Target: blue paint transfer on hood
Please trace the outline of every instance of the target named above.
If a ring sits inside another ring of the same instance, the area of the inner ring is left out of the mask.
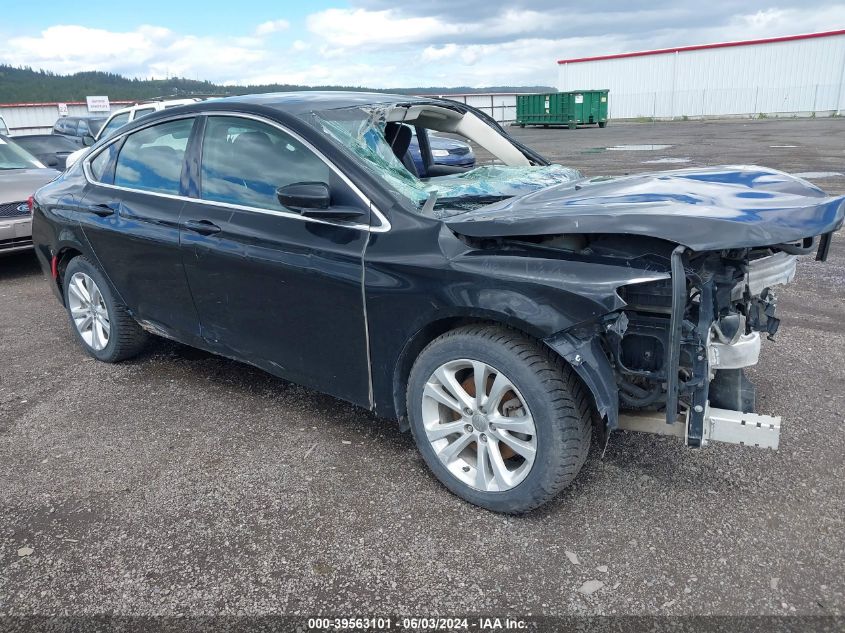
[[[842,225],[845,212],[845,197],[830,197],[809,182],[779,171],[755,166],[727,166],[701,169],[696,168],[612,178],[587,179],[557,185],[451,217],[446,223],[459,234],[478,237],[523,235],[597,233],[629,234],[661,238],[698,250],[762,246],[795,241],[835,230]]]

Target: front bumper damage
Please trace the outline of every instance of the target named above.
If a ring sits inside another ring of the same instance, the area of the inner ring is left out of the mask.
[[[594,396],[596,409],[609,430],[621,429],[681,437],[688,446],[700,447],[714,441],[775,449],[779,448],[781,418],[755,413],[755,387],[746,377],[743,370],[758,363],[763,335],[772,340],[780,324],[775,314],[776,298],[772,288],[790,282],[795,276],[797,256],[780,251],[739,263],[722,254],[705,257],[678,246],[672,254],[671,279],[626,294],[626,308],[589,325],[557,334],[544,342],[566,359]]]
[[[781,418],[733,409],[714,407],[707,400],[702,411],[692,419],[693,424],[699,424],[700,428],[693,427],[692,439],[690,433],[691,413],[697,413],[688,407],[670,422],[662,411],[620,411],[613,367],[601,348],[597,338],[584,340],[568,334],[545,341],[569,362],[593,395],[599,417],[605,420],[608,428],[681,437],[687,445],[703,446],[712,441],[775,449],[779,446]],[[739,371],[758,362],[762,339],[758,331],[742,336],[734,343],[724,343],[713,340],[706,351],[711,371]]]
[[[703,446],[712,441],[764,448],[778,449],[782,419],[778,416],[770,416],[712,407],[708,405],[703,416],[704,422],[701,441],[698,445]],[[666,424],[663,414],[648,412],[626,412],[620,415],[618,428],[623,430],[681,437],[689,446],[689,420],[686,414],[680,415],[674,424]]]

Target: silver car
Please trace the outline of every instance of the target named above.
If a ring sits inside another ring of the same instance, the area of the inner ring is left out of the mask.
[[[20,250],[32,248],[31,229],[31,212],[28,200],[37,189],[56,178],[60,172],[47,168],[33,156],[8,137],[0,135],[0,255]]]

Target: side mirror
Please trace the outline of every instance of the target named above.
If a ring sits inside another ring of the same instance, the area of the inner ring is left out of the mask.
[[[89,147],[95,144],[96,140],[93,136],[89,135],[85,135],[82,139],[82,142],[85,147]]]
[[[304,216],[331,219],[352,219],[365,215],[365,211],[350,206],[331,206],[331,198],[328,185],[321,182],[299,182],[277,188],[276,193],[278,200],[283,206],[297,211]]]
[[[302,212],[307,210],[318,209],[324,210],[329,208],[330,204],[330,192],[327,184],[320,182],[299,182],[277,188],[276,193],[278,200],[284,206]]]
[[[58,159],[54,156],[50,156],[46,161],[46,165],[49,167],[54,167],[58,165],[59,163]]]

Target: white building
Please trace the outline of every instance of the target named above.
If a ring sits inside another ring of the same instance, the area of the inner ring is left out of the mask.
[[[845,29],[835,31],[753,40],[721,43],[562,60],[558,61],[559,69],[558,89],[562,91],[609,89],[609,118],[633,118],[646,117],[669,118],[713,116],[778,116],[807,115],[827,116],[845,112]]]
[[[4,119],[12,136],[50,133],[55,122],[60,116],[109,116],[110,111],[92,111],[87,102],[68,102],[64,103],[52,102],[28,102],[26,103],[0,103],[0,114]],[[109,105],[111,111],[136,103],[133,101],[112,101]]]

